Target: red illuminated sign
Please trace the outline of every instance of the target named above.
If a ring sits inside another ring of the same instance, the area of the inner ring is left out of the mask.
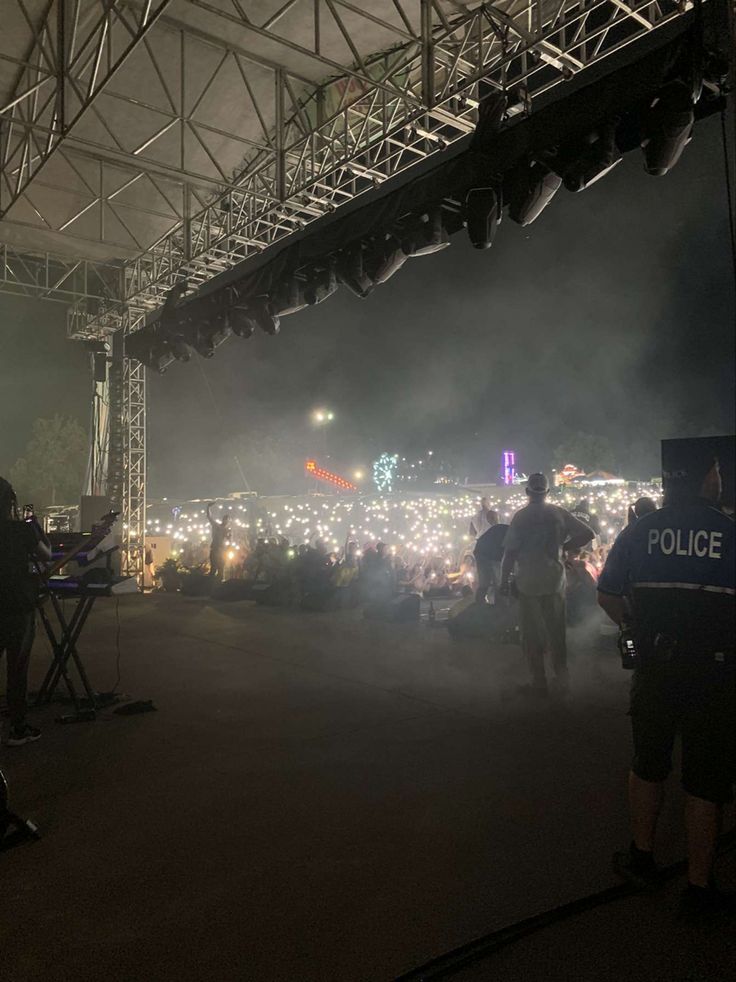
[[[338,475],[319,467],[315,460],[310,459],[305,462],[305,472],[316,479],[329,484],[341,490],[350,491],[357,491],[358,489],[355,485]]]

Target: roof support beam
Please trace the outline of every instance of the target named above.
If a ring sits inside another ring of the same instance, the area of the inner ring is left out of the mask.
[[[33,66],[22,71],[19,83],[23,88],[2,112],[2,143],[0,147],[0,219],[6,214],[66,138],[72,134],[75,126],[161,16],[172,0],[148,0],[141,9],[134,8],[122,0],[103,0],[101,16],[80,27],[78,0],[52,0],[40,32],[36,30],[33,50],[26,60]],[[38,126],[45,127],[47,137],[41,144],[35,139]],[[43,64],[54,75],[39,80],[37,73]],[[50,29],[55,14],[55,31]],[[17,0],[24,13],[23,0]]]

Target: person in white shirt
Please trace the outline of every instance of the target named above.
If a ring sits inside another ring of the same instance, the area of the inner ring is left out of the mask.
[[[493,525],[497,523],[497,517],[490,507],[490,498],[483,496],[480,501],[480,510],[475,514],[471,520],[469,528],[469,532],[472,537],[476,539],[486,532]]]

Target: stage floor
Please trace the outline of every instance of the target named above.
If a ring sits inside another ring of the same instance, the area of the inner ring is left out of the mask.
[[[45,731],[37,744],[1,751],[13,808],[38,823],[44,839],[0,855],[0,977],[9,982],[160,982],[251,982],[384,982],[480,935],[616,883],[610,868],[611,851],[628,842],[624,787],[631,746],[626,711],[628,679],[614,653],[578,644],[570,700],[531,706],[515,689],[526,677],[518,647],[452,642],[441,627],[365,623],[358,612],[316,614],[155,594],[98,602],[79,647],[95,688],[107,691],[115,682],[119,623],[121,690],[134,699],[153,699],[158,712],[126,717],[105,710],[95,722],[61,726],[52,721],[65,707],[51,706],[30,715]],[[685,929],[673,919],[679,882],[655,897],[630,897],[549,928],[507,949],[456,979],[532,980],[727,979],[736,956],[733,927]],[[670,861],[683,855],[679,791],[674,781],[662,824],[661,859]],[[50,654],[41,638],[34,649],[33,682],[39,685]],[[721,862],[725,879],[734,878],[733,853]]]

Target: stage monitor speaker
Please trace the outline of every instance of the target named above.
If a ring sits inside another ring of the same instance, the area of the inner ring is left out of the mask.
[[[79,528],[79,532],[92,532],[92,526],[98,523],[102,517],[110,511],[112,506],[109,497],[104,495],[82,495],[80,503],[80,510],[79,517],[80,521]]]
[[[678,483],[684,481],[698,486],[707,473],[714,461],[718,461],[722,482],[721,504],[732,513],[736,496],[736,436],[732,435],[719,436],[673,439],[661,440],[661,453],[663,488],[666,496],[669,489],[674,489]]]

